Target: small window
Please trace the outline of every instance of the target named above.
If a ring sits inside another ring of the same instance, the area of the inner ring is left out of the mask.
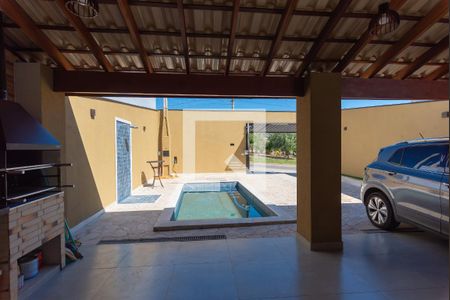
[[[425,171],[434,172],[444,172],[445,166],[445,160],[448,150],[448,145],[428,145],[426,146],[416,146],[408,148],[404,151],[404,153],[401,164],[406,167]]]
[[[401,162],[404,150],[404,148],[403,148],[396,150],[389,160],[389,162],[393,164],[398,164],[398,166]]]

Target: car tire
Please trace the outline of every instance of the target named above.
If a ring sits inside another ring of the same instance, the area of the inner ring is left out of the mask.
[[[367,199],[365,202],[367,216],[372,224],[377,227],[386,230],[390,230],[394,229],[399,226],[400,223],[395,220],[394,211],[390,202],[384,194],[380,192],[372,192],[365,198]]]

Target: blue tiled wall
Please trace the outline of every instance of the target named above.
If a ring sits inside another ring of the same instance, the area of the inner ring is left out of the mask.
[[[118,121],[117,121],[116,125],[117,143],[116,147],[117,163],[117,191],[118,195],[117,199],[120,201],[126,198],[130,195],[131,189],[131,176],[130,171],[131,167],[130,150],[131,152],[130,137],[130,127],[128,124]]]

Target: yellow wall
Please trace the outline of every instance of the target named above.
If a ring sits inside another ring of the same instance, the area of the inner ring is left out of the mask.
[[[221,172],[239,169],[239,161],[245,164],[245,158],[242,153],[245,149],[245,137],[244,128],[246,123],[256,123],[275,122],[296,123],[296,116],[295,112],[274,112],[250,111],[169,111],[169,118],[171,133],[171,145],[173,157],[177,157],[178,162],[174,167],[175,172],[181,173],[208,172]],[[236,146],[229,146],[233,142]]]
[[[206,172],[219,172],[230,171],[229,160],[233,156],[244,164],[246,159],[242,154],[244,150],[244,127],[246,122],[279,122],[296,123],[295,112],[283,112],[211,111],[170,111],[169,116],[171,131],[171,139],[172,155],[178,158],[178,162],[175,166],[175,171],[179,173]],[[344,110],[342,112],[342,174],[358,177],[362,176],[364,167],[375,158],[380,148],[403,140],[414,139],[420,137],[419,132],[426,137],[449,136],[448,119],[442,117],[442,113],[449,110],[448,101],[436,101],[398,105]],[[235,147],[231,147],[230,143],[234,143]],[[230,169],[237,167],[235,163]]]
[[[245,171],[245,164],[246,160],[245,151],[245,134],[244,123],[240,121],[200,121],[196,123],[196,150],[195,155],[196,167],[196,173],[222,172],[233,171]]]
[[[129,121],[139,129],[132,129],[132,184],[134,189],[152,178],[152,172],[146,161],[157,159],[160,112],[104,100],[71,96],[66,98],[66,122],[65,161],[74,163],[73,167],[67,169],[67,183],[75,184],[75,189],[68,189],[66,193],[66,212],[70,223],[74,225],[108,205],[116,201],[115,141],[115,117]],[[91,119],[90,109],[96,109],[96,119]],[[142,130],[145,125],[146,131]]]
[[[72,162],[74,166],[66,170],[66,183],[77,185],[74,189],[66,189],[66,214],[71,225],[75,225],[116,200],[115,145],[115,117],[125,119],[140,128],[132,130],[133,189],[152,179],[152,173],[145,161],[157,159],[160,119],[160,111],[156,111],[104,100],[71,96],[65,98],[63,111],[59,105],[53,109],[48,109],[50,103],[45,104],[49,112],[64,113],[66,118],[53,119],[45,125],[59,137],[63,137],[63,161]],[[169,111],[169,115],[172,156],[179,160],[174,169],[177,173],[208,172],[224,172],[239,169],[245,164],[244,150],[245,148],[244,129],[245,123],[283,122],[296,123],[296,112],[206,111]],[[448,136],[448,120],[441,117],[442,112],[448,111],[448,102],[432,102],[394,106],[346,110],[342,112],[342,128],[347,127],[346,131],[342,130],[342,170],[344,174],[360,177],[364,166],[374,159],[379,148],[399,141],[418,137],[420,131],[425,137]],[[90,118],[90,109],[96,109],[96,116],[94,120]]]
[[[437,101],[435,102],[427,102],[399,105],[367,108],[351,109],[342,111],[342,173],[350,176],[362,177],[365,166],[375,159],[380,148],[400,141],[412,139],[420,138],[420,133],[425,137],[446,137],[449,135],[448,118],[442,118],[442,112],[449,112],[449,105],[448,101]]]

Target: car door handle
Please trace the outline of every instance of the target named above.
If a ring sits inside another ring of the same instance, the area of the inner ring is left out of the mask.
[[[387,173],[389,176],[393,176],[397,174],[396,172],[389,172]]]

